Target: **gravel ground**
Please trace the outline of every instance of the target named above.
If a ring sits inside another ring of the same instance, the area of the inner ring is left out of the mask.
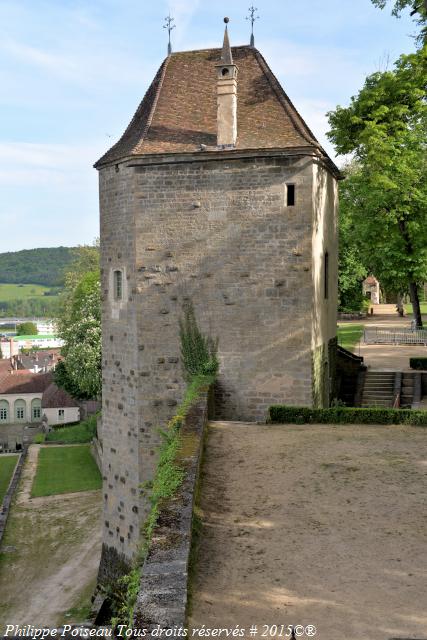
[[[289,425],[259,426],[251,423],[211,423],[203,475],[200,510],[202,526],[192,588],[189,626],[225,627],[258,625],[260,638],[263,624],[316,625],[318,640],[387,640],[391,638],[427,638],[427,530],[426,523],[427,471],[426,429],[396,426],[365,426]]]

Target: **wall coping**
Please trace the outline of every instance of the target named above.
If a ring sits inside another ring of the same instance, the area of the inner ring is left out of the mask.
[[[164,502],[160,510],[158,521],[153,534],[151,545],[143,566],[139,590],[134,615],[134,628],[145,629],[150,632],[159,626],[164,629],[185,626],[188,588],[188,571],[191,548],[193,511],[203,449],[204,436],[208,418],[208,393],[204,392],[197,402],[192,406],[188,413],[181,431],[184,444],[184,456],[182,460],[185,470],[185,477],[175,496]]]

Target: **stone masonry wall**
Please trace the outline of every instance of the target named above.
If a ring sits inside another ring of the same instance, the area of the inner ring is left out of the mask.
[[[140,359],[144,392],[140,399],[144,423],[142,427],[149,430],[154,423],[164,423],[182,393],[179,353],[178,320],[184,299],[192,299],[203,330],[219,338],[220,367],[217,418],[247,420],[264,419],[271,402],[311,405],[311,318],[313,293],[311,268],[312,182],[311,162],[305,158],[288,158],[186,163],[161,166],[139,166],[135,168],[136,230],[136,266],[138,319],[138,342],[145,344]],[[296,184],[296,206],[285,207],[285,186],[287,182]]]
[[[100,578],[122,572],[136,555],[147,506],[141,486],[153,478],[160,427],[164,426],[183,396],[184,384],[181,366],[178,319],[185,301],[192,299],[201,328],[219,339],[220,374],[216,392],[216,418],[243,420],[264,420],[270,404],[312,405],[312,366],[314,283],[313,246],[313,158],[298,155],[267,158],[201,160],[153,165],[141,159],[100,170],[101,214],[101,252],[103,307],[103,411],[104,543]],[[113,300],[113,271],[124,271],[123,301]],[[295,206],[286,206],[286,184],[296,185]]]
[[[132,298],[135,287],[135,251],[133,170],[123,167],[105,169],[100,173],[101,247],[101,279],[103,306],[102,314],[103,354],[103,399],[101,436],[103,443],[103,496],[104,504],[103,527],[103,546],[99,580],[105,582],[124,572],[137,552],[140,533],[138,399],[138,351],[135,304]],[[118,304],[114,301],[111,283],[113,272],[117,269],[123,270],[123,302]]]

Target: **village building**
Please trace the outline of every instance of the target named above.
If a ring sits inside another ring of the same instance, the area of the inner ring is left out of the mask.
[[[43,423],[50,426],[67,424],[78,422],[80,418],[80,410],[79,403],[68,394],[54,384],[51,373],[33,373],[27,370],[7,370],[1,366],[0,371],[0,436],[2,424],[39,424]]]
[[[42,411],[44,423],[49,426],[75,423],[80,420],[80,407],[78,402],[62,389],[58,388],[53,382],[45,391],[42,398]]]
[[[21,353],[23,350],[28,351],[35,348],[42,349],[56,349],[62,347],[64,343],[62,339],[54,335],[37,335],[31,336],[15,336],[8,338],[4,338],[0,340],[0,347],[3,358],[10,358]]]
[[[100,581],[124,571],[138,552],[141,529],[149,504],[139,488],[153,477],[160,427],[170,419],[183,394],[185,384],[180,360],[179,321],[184,305],[191,301],[202,330],[219,340],[220,373],[215,391],[215,417],[220,419],[264,421],[269,405],[277,403],[327,407],[334,392],[337,304],[337,181],[342,176],[304,121],[257,49],[252,46],[230,47],[226,27],[223,48],[171,53],[164,61],[122,138],[97,163],[100,187],[103,350],[103,399],[102,422],[104,492],[104,539]]]
[[[363,290],[363,295],[370,300],[372,304],[380,304],[380,285],[378,280],[372,275],[370,275],[364,280],[362,284]]]

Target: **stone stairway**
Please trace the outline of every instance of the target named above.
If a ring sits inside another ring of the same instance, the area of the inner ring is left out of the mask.
[[[372,305],[373,311],[373,315],[393,315],[397,317],[399,317],[396,309],[396,304],[374,304],[376,305]]]
[[[363,390],[361,406],[364,407],[392,407],[394,400],[394,392],[395,372],[367,371],[365,375],[365,380]]]

